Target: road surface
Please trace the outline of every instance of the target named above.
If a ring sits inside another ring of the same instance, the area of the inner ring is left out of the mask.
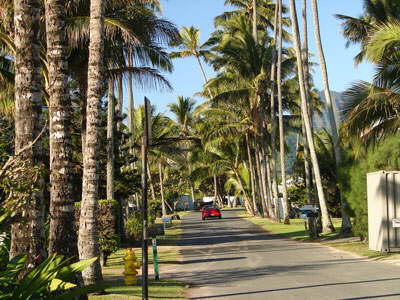
[[[377,262],[361,258],[317,244],[298,242],[270,234],[259,227],[238,217],[235,211],[223,211],[223,219],[201,221],[200,212],[191,213],[182,218],[183,234],[180,244],[183,257],[183,261],[167,277],[186,282],[190,285],[187,297],[191,299],[276,299],[282,300],[323,299],[400,299],[400,266],[384,262]]]

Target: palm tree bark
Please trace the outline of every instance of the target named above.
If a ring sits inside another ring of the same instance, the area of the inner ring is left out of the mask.
[[[278,30],[278,50],[277,73],[277,79],[278,101],[279,130],[280,146],[280,165],[281,169],[282,189],[283,198],[284,206],[284,224],[290,224],[289,213],[289,206],[287,193],[286,180],[285,157],[285,140],[283,124],[283,115],[282,92],[282,81],[281,77],[282,69],[281,71],[282,65],[282,0],[278,0],[278,5],[279,9],[278,16],[279,21]]]
[[[128,93],[128,124],[129,130],[131,135],[129,141],[130,153],[132,156],[135,155],[134,144],[135,130],[134,109],[134,102],[132,74],[129,71],[128,76],[128,81],[127,85]],[[131,53],[129,53],[128,58],[128,65],[129,67],[133,67]],[[134,167],[134,163],[132,163],[132,168]]]
[[[162,212],[162,216],[166,216],[167,215],[165,201],[164,197],[163,180],[163,174],[162,163],[160,162],[158,163],[159,171],[160,189],[161,198]]]
[[[299,36],[299,32],[298,23],[295,0],[290,0],[290,6],[292,26],[297,63],[300,90],[301,102],[301,106],[302,112],[304,117],[306,134],[308,142],[310,149],[311,161],[313,166],[318,194],[322,218],[322,226],[324,232],[330,232],[335,231],[328,212],[327,205],[323,189],[319,166],[312,134],[310,117],[307,106],[307,101],[305,91],[305,86],[303,70],[303,66],[301,48]]]
[[[40,71],[40,12],[41,8],[39,0],[14,0],[14,23],[15,31],[14,40],[16,49],[15,58],[15,152],[19,151],[34,141],[39,135],[42,129],[41,121],[42,107],[42,81]],[[28,203],[23,205],[21,214],[17,221],[11,225],[11,241],[10,254],[11,258],[19,254],[28,254],[28,261],[33,264],[38,263],[45,257],[44,244],[44,215],[43,204],[44,200],[43,191],[43,179],[39,178],[37,185],[38,190],[34,193]],[[21,158],[25,160],[30,167],[37,166],[43,163],[42,152],[42,142],[40,138],[35,144],[21,154]]]
[[[251,148],[250,142],[249,133],[246,133],[246,143],[247,151],[249,166],[251,183],[252,195],[253,207],[254,215],[260,215],[260,213],[259,213],[256,201],[256,197],[257,191],[256,192],[255,174],[253,161],[251,153]]]
[[[95,257],[100,258],[99,243],[99,236],[97,220],[98,218],[98,187],[99,181],[98,158],[99,132],[100,105],[104,90],[103,81],[104,76],[103,64],[104,18],[103,14],[104,6],[104,1],[100,0],[90,0],[90,36],[89,49],[88,82],[87,117],[85,152],[83,154],[83,179],[80,221],[78,242],[79,256],[81,260]],[[83,277],[85,284],[94,284],[98,282],[102,279],[100,260],[98,259],[82,272]]]
[[[114,83],[112,79],[108,79],[108,94],[107,117],[107,152],[106,181],[106,191],[107,199],[114,199],[114,116],[115,112],[114,93]]]
[[[74,205],[75,199],[73,191],[72,178],[72,150],[70,129],[71,125],[71,102],[67,92],[68,76],[67,49],[67,42],[65,32],[65,0],[45,0],[46,20],[47,54],[48,63],[49,89],[48,88],[49,99],[50,137],[49,135],[50,151],[50,219],[49,242],[48,251],[50,255],[57,253],[69,257],[77,257],[78,253],[77,242],[77,236],[74,226]]]
[[[253,11],[252,24],[252,29],[253,37],[256,43],[258,43],[257,28],[257,0],[252,0],[252,4],[253,8],[252,13]]]
[[[155,194],[155,190],[154,183],[152,178],[152,174],[150,169],[150,165],[148,163],[147,165],[147,172],[150,185],[151,195],[152,195],[152,199],[154,202],[156,198]]]
[[[314,28],[315,38],[321,67],[324,90],[325,98],[326,99],[332,136],[335,158],[336,164],[336,168],[337,174],[340,168],[341,158],[340,142],[339,137],[338,130],[333,110],[333,106],[332,99],[330,91],[326,61],[323,48],[322,46],[320,29],[319,20],[318,5],[317,0],[312,0],[312,5]],[[350,218],[347,213],[346,207],[347,205],[340,190],[342,221],[341,233],[347,233],[351,232],[351,223]]]
[[[258,180],[256,181],[258,182],[261,199],[262,208],[263,212],[262,212],[261,216],[265,218],[269,217],[268,209],[265,200],[267,199],[265,186],[265,182],[263,182],[262,170],[262,166],[261,157],[259,149],[255,148],[255,153],[256,167]]]
[[[306,99],[308,99],[307,107],[312,121],[312,107],[310,97],[309,72],[308,46],[308,36],[307,13],[307,0],[302,0],[302,15],[303,37],[303,65],[305,85],[305,89]],[[304,153],[305,180],[306,188],[306,193],[307,203],[310,204],[312,203],[312,176],[311,171],[309,150],[308,143],[306,138],[304,122],[303,115],[302,117],[302,130]]]
[[[270,80],[271,84],[271,91],[270,104],[271,106],[270,119],[272,129],[271,134],[271,168],[272,182],[273,196],[277,206],[279,202],[279,196],[277,180],[276,155],[277,157],[276,142],[276,114],[275,99],[276,83],[275,81],[276,77],[277,55],[277,48],[276,50],[278,27],[278,6],[276,3],[275,10],[274,32],[273,37],[274,43],[273,50],[271,70],[271,76]],[[275,216],[280,220],[279,214]]]
[[[239,184],[239,186],[242,191],[245,201],[245,207],[248,214],[255,215],[255,213],[253,207],[252,207],[250,199],[246,191],[242,180],[237,170],[234,170],[235,175]]]
[[[122,75],[119,75],[117,78],[117,98],[116,111],[118,116],[117,125],[117,130],[120,132],[123,121],[123,84]]]

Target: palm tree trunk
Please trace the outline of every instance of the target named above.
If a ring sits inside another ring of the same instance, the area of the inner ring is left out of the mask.
[[[213,180],[214,196],[214,204],[218,203],[217,202],[218,193],[217,186],[217,176],[215,175],[213,175]]]
[[[197,55],[196,54],[196,58],[198,62],[203,78],[205,82],[205,84],[207,84],[208,80],[204,69],[199,56]],[[209,88],[207,89],[209,94],[210,98],[212,98],[212,94],[210,89]]]
[[[256,193],[255,174],[253,161],[251,153],[250,144],[250,140],[249,135],[250,134],[246,133],[246,141],[247,153],[248,157],[251,183],[252,195],[253,206],[254,214],[255,215],[259,216],[260,215],[258,209],[256,201]]]
[[[152,177],[152,175],[149,164],[147,164],[147,171],[150,187],[152,198],[152,199],[154,202],[156,198],[155,194],[155,190],[154,183]]]
[[[312,190],[313,188],[312,183],[312,179],[311,168],[309,158],[310,160],[309,150],[305,130],[304,120],[302,116],[302,130],[304,158],[305,177],[306,193],[307,204],[312,204]]]
[[[160,162],[158,163],[159,171],[160,189],[161,198],[162,212],[162,216],[166,216],[167,215],[165,201],[164,197],[163,180],[163,174],[162,163]]]
[[[258,42],[257,29],[257,1],[255,0],[253,0],[252,4],[253,8],[252,28],[253,37],[255,42],[257,43]]]
[[[127,85],[128,91],[128,124],[129,130],[131,135],[129,141],[130,153],[132,156],[135,155],[134,144],[135,129],[134,110],[134,103],[132,75],[129,71],[128,76],[128,81]],[[133,67],[131,53],[129,53],[128,58],[128,65],[129,67]],[[134,167],[134,163],[133,162],[132,167],[133,168]]]
[[[106,194],[108,200],[114,199],[114,116],[115,112],[114,93],[114,84],[112,79],[108,79],[108,95],[107,118],[107,164],[106,175],[107,179],[106,186]]]
[[[42,95],[42,88],[40,70],[40,34],[39,30],[40,26],[40,1],[34,0],[14,0],[14,18],[15,34],[14,39],[16,48],[15,59],[15,152],[17,152],[34,141],[41,131]],[[44,247],[43,184],[43,180],[40,178],[37,184],[38,191],[33,193],[32,198],[21,208],[22,212],[20,218],[16,218],[17,221],[11,225],[11,237],[10,258],[20,254],[28,254],[28,261],[32,263],[38,263],[45,255]],[[37,166],[42,164],[42,142],[40,138],[33,146],[21,154],[21,158],[25,160],[28,166]]]
[[[49,139],[50,147],[50,219],[49,242],[48,250],[50,255],[57,253],[69,257],[77,257],[78,253],[77,242],[77,236],[74,226],[74,205],[75,199],[73,191],[72,178],[72,165],[71,158],[72,150],[70,129],[71,123],[71,111],[70,113],[71,102],[67,92],[68,76],[67,51],[67,45],[65,31],[65,0],[45,0],[46,20],[47,54],[48,61],[49,81],[49,109],[50,131]]]
[[[310,100],[310,92],[309,75],[308,40],[307,5],[307,0],[302,0],[302,15],[303,37],[303,67],[304,73],[305,89],[306,99],[308,99],[307,107],[312,121],[312,104]],[[304,153],[305,177],[306,191],[307,203],[310,204],[312,203],[312,178],[310,162],[309,148],[305,132],[304,119],[302,115],[302,130]],[[312,128],[312,122],[311,125]]]
[[[255,213],[253,207],[252,207],[250,199],[246,191],[243,183],[241,178],[239,174],[235,169],[234,172],[238,182],[243,194],[243,196],[245,200],[245,207],[248,214],[255,215]]]
[[[277,179],[276,156],[277,156],[276,143],[276,118],[275,95],[276,85],[275,81],[276,77],[276,69],[277,53],[276,49],[278,28],[278,6],[276,3],[275,10],[274,33],[273,35],[274,43],[272,59],[271,72],[271,79],[270,77],[271,85],[271,95],[270,100],[271,110],[270,115],[272,131],[271,132],[271,165],[273,196],[276,200],[276,204],[278,204],[279,198]],[[279,214],[275,216],[279,218]]]
[[[327,107],[328,111],[333,143],[336,165],[337,174],[340,167],[341,160],[341,156],[340,143],[337,126],[333,110],[333,106],[331,94],[329,85],[328,74],[324,52],[322,45],[319,21],[318,5],[317,0],[312,0],[313,19],[314,23],[314,29],[316,44],[319,56],[323,82],[325,98],[327,102]],[[341,233],[347,233],[351,232],[351,222],[346,209],[347,205],[340,190],[342,221]]]
[[[261,216],[265,218],[269,217],[268,209],[266,203],[265,199],[267,198],[266,193],[265,186],[265,182],[263,182],[262,170],[261,163],[261,158],[259,149],[255,148],[255,153],[256,167],[258,180],[256,181],[258,182],[261,199],[262,208],[263,212],[262,212]]]
[[[118,132],[119,130],[120,132],[123,121],[123,86],[122,75],[119,75],[117,78],[117,102],[116,109],[118,117],[117,126]]]
[[[100,105],[104,90],[103,83],[103,52],[104,20],[103,13],[104,1],[100,0],[90,0],[90,31],[89,54],[88,81],[87,118],[86,142],[85,151],[83,154],[83,179],[80,221],[78,242],[79,254],[80,259],[87,259],[95,257],[100,258],[99,243],[99,235],[97,223],[98,215],[98,183],[99,179],[98,160],[99,131]],[[100,260],[98,259],[82,272],[83,277],[85,284],[94,284],[98,282],[102,279]]]
[[[286,181],[285,158],[285,140],[283,124],[282,89],[281,69],[282,65],[282,0],[278,0],[279,11],[278,15],[279,23],[278,28],[279,26],[278,43],[278,51],[277,74],[277,79],[278,101],[278,105],[279,127],[280,149],[280,161],[282,184],[282,190],[284,206],[284,224],[290,224],[289,213],[289,206],[287,192]]]
[[[335,231],[329,215],[328,212],[326,201],[323,189],[319,166],[312,134],[310,117],[307,106],[307,101],[305,91],[305,85],[303,71],[303,67],[301,51],[301,47],[299,37],[299,32],[298,23],[295,0],[290,0],[290,7],[294,40],[295,49],[297,60],[297,65],[299,81],[301,100],[301,106],[302,112],[304,117],[306,134],[308,142],[310,149],[311,161],[313,166],[318,193],[318,196],[321,210],[323,231],[328,232]]]

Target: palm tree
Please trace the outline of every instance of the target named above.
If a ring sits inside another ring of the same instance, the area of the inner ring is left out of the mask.
[[[294,0],[290,0],[290,7],[294,40],[294,44],[296,53],[297,61],[298,76],[299,80],[301,101],[301,107],[305,125],[306,136],[310,150],[311,159],[315,176],[315,180],[317,188],[322,217],[322,224],[324,232],[328,232],[335,231],[328,212],[325,197],[322,184],[319,166],[312,134],[310,117],[307,106],[307,99],[306,99],[302,57],[297,16],[296,5]]]
[[[282,92],[282,32],[282,0],[278,0],[278,5],[279,9],[278,14],[278,49],[277,72],[277,81],[278,103],[279,127],[280,163],[282,183],[282,190],[284,205],[284,224],[290,224],[289,213],[289,206],[287,193],[286,180],[285,157],[285,141],[283,119],[283,115]]]
[[[368,42],[370,36],[379,26],[388,22],[391,20],[398,20],[400,17],[400,4],[398,1],[386,0],[363,0],[364,13],[359,18],[337,14],[336,18],[343,21],[342,26],[342,32],[347,41],[347,46],[354,44],[361,44],[361,50],[354,59],[357,64],[362,62],[365,57],[365,48]]]
[[[40,26],[40,1],[34,0],[16,0],[14,3],[14,22],[15,30],[14,34],[15,46],[15,151],[17,152],[33,142],[39,134],[42,129],[41,121],[42,101],[42,79],[40,73],[41,64],[40,61],[40,34],[39,30]],[[20,217],[11,227],[11,237],[10,258],[20,254],[28,254],[28,258],[31,263],[38,263],[44,256],[44,228],[43,203],[42,180],[39,178],[38,187],[38,191],[33,194],[29,202],[23,205]],[[28,166],[33,167],[41,164],[42,150],[42,143],[40,138],[34,145],[21,154],[21,158],[26,161]]]
[[[115,132],[114,117],[115,113],[114,82],[111,78],[108,81],[108,92],[107,115],[107,171],[106,169],[107,174],[106,191],[107,199],[114,199],[114,139],[114,130]]]
[[[278,207],[277,202],[279,199],[278,187],[277,178],[276,155],[277,154],[276,147],[276,101],[275,97],[276,85],[275,81],[276,77],[277,56],[276,43],[277,45],[278,23],[278,5],[276,5],[275,10],[274,28],[273,39],[274,42],[270,78],[271,82],[270,103],[271,108],[270,110],[271,118],[270,116],[271,128],[271,155],[272,157],[271,162],[272,184],[273,192],[273,196],[276,202],[276,207]],[[276,212],[276,217],[280,218],[279,216]]]
[[[78,243],[79,253],[80,259],[87,259],[95,257],[99,257],[99,235],[96,224],[98,207],[98,157],[97,157],[100,104],[101,99],[103,95],[103,59],[104,41],[103,37],[104,31],[104,0],[91,0],[90,5],[90,31],[88,81],[87,118],[86,140],[85,151],[83,154],[83,173],[82,196],[80,220]],[[94,284],[102,279],[100,263],[98,258],[96,261],[82,272],[83,277],[85,284]]]
[[[49,254],[60,254],[69,257],[76,257],[78,253],[77,244],[77,236],[74,227],[74,204],[75,200],[72,183],[73,166],[71,160],[72,151],[70,130],[71,122],[71,111],[70,113],[71,102],[67,90],[68,71],[67,58],[67,44],[65,32],[65,0],[51,0],[45,2],[46,16],[46,25],[47,51],[49,87],[48,92],[49,96],[50,144],[50,209]]]
[[[180,128],[180,135],[185,138],[190,136],[190,128],[193,124],[193,112],[195,105],[195,101],[189,97],[185,97],[179,96],[177,99],[178,103],[169,104],[168,106],[171,112],[175,115],[177,123]],[[189,177],[191,175],[192,169],[189,152],[186,156],[186,158]],[[191,194],[193,201],[195,200],[194,188],[194,184],[191,179],[189,183]],[[214,175],[214,188],[216,194],[217,192],[217,185],[215,181],[216,177]],[[215,195],[216,200],[217,195]]]
[[[336,162],[336,168],[339,169],[341,158],[340,142],[338,132],[337,126],[334,115],[328,77],[328,73],[326,63],[323,47],[322,46],[320,29],[319,22],[318,5],[317,0],[312,0],[312,6],[314,26],[315,37],[318,53],[319,55],[323,81],[325,98],[327,103],[327,108],[329,116],[329,120],[332,133],[332,137],[334,146],[334,150]],[[347,213],[346,205],[347,205],[343,197],[341,196],[342,220],[341,233],[347,233],[351,232],[351,223],[350,218]]]
[[[205,83],[209,82],[208,81],[204,68],[201,62],[201,58],[207,58],[210,54],[207,48],[206,44],[200,45],[200,30],[192,26],[190,27],[184,27],[183,25],[180,35],[181,40],[175,45],[181,47],[181,51],[175,52],[170,53],[170,57],[174,58],[195,57],[199,65]],[[210,92],[209,97],[212,97]]]

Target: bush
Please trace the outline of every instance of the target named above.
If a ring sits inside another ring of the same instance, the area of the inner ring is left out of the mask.
[[[342,168],[341,176],[341,182],[345,197],[350,207],[354,214],[354,219],[353,232],[362,239],[366,239],[368,236],[368,230],[367,189],[366,174],[372,172],[380,170],[397,170],[400,166],[400,135],[396,135],[383,141],[377,146],[368,148],[364,157],[359,159],[354,163]]]
[[[115,200],[106,199],[108,200],[99,200],[99,220],[98,218],[99,233],[100,237],[99,237],[102,260],[103,265],[106,265],[108,257],[114,252],[118,250],[120,245],[120,236],[116,233],[117,227],[118,206],[118,202]],[[79,226],[80,209],[80,202],[75,203],[75,214],[76,228],[80,227]]]
[[[101,290],[105,287],[95,286],[91,286],[80,288],[70,281],[75,281],[75,275],[83,270],[93,263],[97,258],[81,261],[71,264],[71,259],[66,259],[62,256],[55,255],[51,256],[39,265],[26,273],[26,255],[19,255],[9,261],[5,269],[0,272],[0,299],[72,299],[76,296],[83,295],[87,293]]]
[[[126,232],[135,240],[141,240],[142,236],[142,220],[141,211],[135,211],[129,216],[127,221],[125,225],[126,228]],[[151,225],[155,223],[156,218],[155,214],[149,213],[148,216],[148,224]]]

